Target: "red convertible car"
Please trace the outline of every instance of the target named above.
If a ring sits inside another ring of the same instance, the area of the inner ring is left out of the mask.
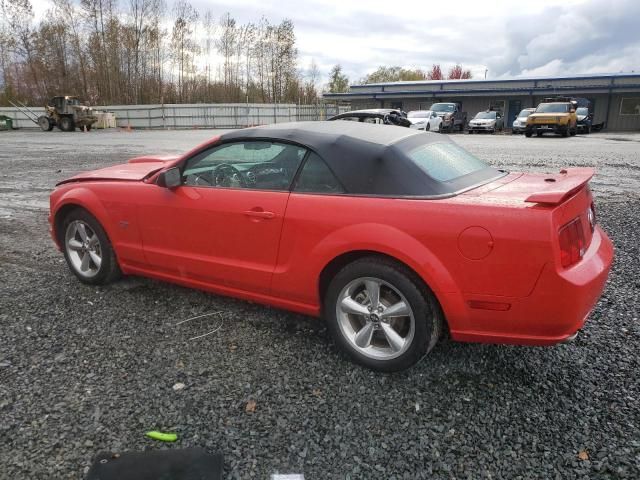
[[[151,277],[324,318],[338,346],[358,362],[374,370],[393,371],[409,367],[430,351],[446,328],[453,340],[549,346],[575,337],[602,292],[613,257],[612,243],[598,226],[588,182],[594,173],[590,168],[567,169],[553,175],[508,172],[492,168],[445,137],[405,128],[349,122],[306,122],[244,129],[226,133],[179,157],[139,157],[126,163],[78,175],[58,184],[51,196],[50,223],[52,237],[65,256],[71,271],[85,284],[105,284],[123,274]]]

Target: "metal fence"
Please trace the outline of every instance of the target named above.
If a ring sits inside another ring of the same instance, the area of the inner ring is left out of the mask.
[[[297,121],[324,120],[332,116],[349,110],[348,107],[329,104],[307,105],[285,104],[160,104],[156,105],[138,105],[96,106],[95,109],[114,113],[116,117],[117,127],[131,127],[135,129],[228,128],[241,128],[249,126]],[[32,128],[37,126],[15,107],[0,107],[0,114],[12,118],[14,128]],[[38,115],[44,114],[44,108],[30,108]]]

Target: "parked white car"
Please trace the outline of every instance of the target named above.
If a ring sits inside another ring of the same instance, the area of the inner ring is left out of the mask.
[[[438,116],[435,111],[427,110],[418,110],[416,111],[410,111],[407,115],[408,120],[411,122],[410,128],[427,131],[440,131],[442,122],[442,118]]]

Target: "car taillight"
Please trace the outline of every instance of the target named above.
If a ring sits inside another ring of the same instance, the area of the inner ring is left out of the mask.
[[[561,261],[562,266],[566,268],[580,261],[586,250],[586,243],[581,221],[579,217],[578,217],[562,227],[559,232],[559,237]]]

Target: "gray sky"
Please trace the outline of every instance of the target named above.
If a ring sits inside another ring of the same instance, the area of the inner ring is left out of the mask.
[[[434,63],[440,63],[444,70],[458,61],[472,70],[475,78],[482,78],[488,68],[488,78],[519,76],[640,71],[640,0],[569,0],[557,1],[495,0],[491,2],[455,0],[279,0],[191,0],[201,12],[210,9],[217,17],[228,11],[240,22],[257,21],[263,15],[275,24],[284,18],[291,18],[295,25],[301,67],[306,68],[313,57],[325,78],[332,65],[340,63],[353,84],[380,65],[428,68]],[[37,10],[42,11],[49,0],[33,0]]]

